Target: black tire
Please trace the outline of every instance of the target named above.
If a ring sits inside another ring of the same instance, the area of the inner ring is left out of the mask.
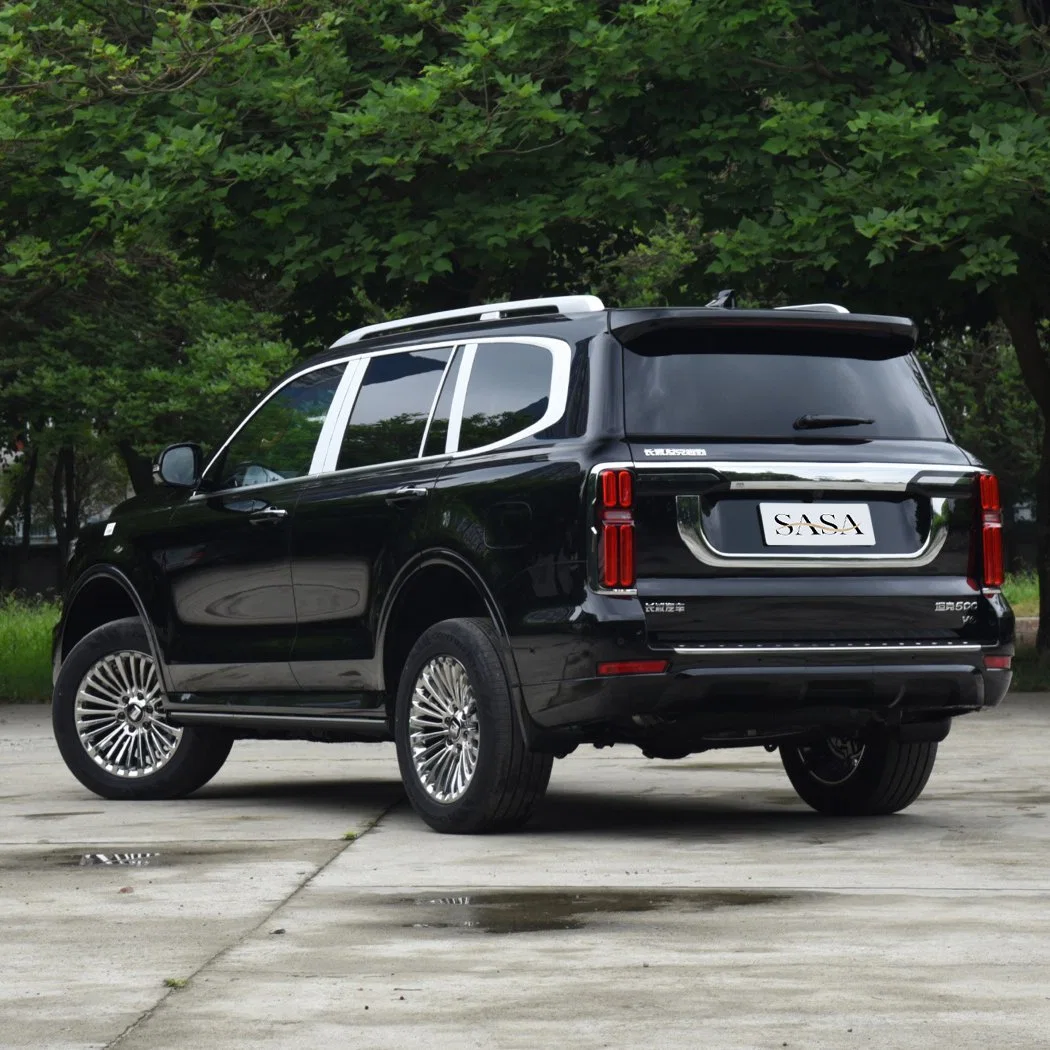
[[[804,746],[782,744],[780,751],[783,764],[791,783],[802,800],[821,813],[840,816],[866,816],[891,814],[904,809],[917,799],[925,787],[933,768],[938,746],[936,742],[900,742],[883,733],[862,740],[844,741],[834,738]],[[840,761],[836,773],[835,753],[863,744],[860,756]]]
[[[431,828],[444,833],[478,833],[510,830],[524,824],[546,791],[553,763],[552,755],[528,751],[513,705],[508,676],[500,654],[499,639],[489,620],[463,618],[445,620],[427,629],[413,647],[405,663],[399,684],[395,715],[395,736],[398,760],[407,795],[414,809]],[[476,704],[477,757],[472,776],[460,797],[441,801],[426,787],[414,760],[409,716],[417,683],[424,668],[433,667],[432,661],[447,658],[457,661],[464,672]]]
[[[232,747],[233,737],[229,731],[217,728],[183,727],[169,758],[153,772],[133,775],[117,775],[106,770],[88,751],[77,729],[77,694],[88,673],[104,658],[123,653],[141,654],[152,662],[152,656],[145,629],[138,618],[128,618],[106,624],[92,631],[75,646],[63,663],[55,685],[52,709],[53,732],[61,754],[71,772],[88,789],[105,798],[117,800],[168,799],[183,797],[202,787],[220,770]]]

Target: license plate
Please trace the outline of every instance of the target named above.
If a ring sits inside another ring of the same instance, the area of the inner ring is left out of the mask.
[[[764,539],[768,546],[839,547],[846,546],[874,546],[875,540],[869,507],[863,504],[795,503],[759,503],[759,509]]]

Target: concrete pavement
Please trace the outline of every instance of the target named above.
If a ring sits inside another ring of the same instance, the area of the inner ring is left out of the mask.
[[[823,819],[798,802],[775,756],[760,750],[715,752],[678,762],[648,761],[631,748],[583,749],[556,765],[548,799],[525,833],[485,838],[438,836],[424,828],[402,801],[390,746],[240,742],[220,776],[194,798],[176,803],[110,803],[88,794],[64,771],[41,708],[0,708],[0,1047],[180,1047],[628,1047],[1041,1047],[1050,1045],[1050,800],[1046,735],[1050,728],[1050,696],[1011,696],[1001,710],[957,721],[923,797],[903,815],[866,821]],[[142,867],[101,862],[149,852]]]

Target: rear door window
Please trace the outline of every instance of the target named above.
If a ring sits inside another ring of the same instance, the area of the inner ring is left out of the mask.
[[[629,437],[759,440],[777,439],[802,440],[869,438],[947,440],[948,435],[926,379],[913,355],[896,352],[876,338],[769,331],[694,330],[655,332],[624,349],[625,424]],[[872,422],[835,426],[798,426],[799,419],[806,417],[851,417]]]
[[[416,458],[420,455],[424,432],[444,372],[452,352],[452,346],[433,349],[380,355],[370,359],[343,437],[336,466],[338,470]]]

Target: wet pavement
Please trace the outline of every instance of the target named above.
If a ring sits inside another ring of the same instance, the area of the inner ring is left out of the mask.
[[[66,773],[50,740],[45,708],[0,708],[0,1047],[181,1047],[587,1047],[1041,1047],[1050,1045],[1050,751],[1050,697],[1012,697],[1000,711],[961,720],[943,745],[926,794],[904,815],[865,821],[824,819],[797,802],[776,757],[759,750],[717,752],[676,762],[648,761],[633,749],[583,750],[557,764],[547,801],[524,833],[494,837],[436,836],[403,803],[390,746],[242,742],[218,777],[194,798],[174,803],[110,803],[91,796]]]

